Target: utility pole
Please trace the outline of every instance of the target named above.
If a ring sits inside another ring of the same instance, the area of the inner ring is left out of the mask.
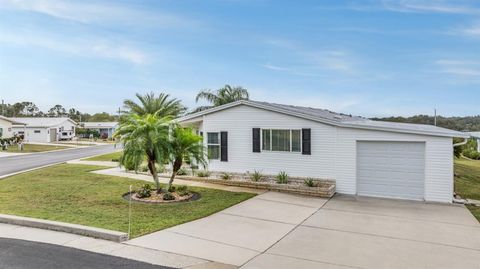
[[[437,126],[437,111],[438,110],[434,109],[434,125]]]

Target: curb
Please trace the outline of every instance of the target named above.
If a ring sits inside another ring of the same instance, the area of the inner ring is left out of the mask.
[[[75,224],[46,220],[31,218],[27,217],[23,217],[12,215],[0,214],[0,223],[10,224],[35,228],[64,232],[74,234],[96,238],[117,242],[122,242],[128,240],[128,234],[121,232]]]

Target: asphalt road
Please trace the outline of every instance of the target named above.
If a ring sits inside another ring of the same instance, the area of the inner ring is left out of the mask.
[[[0,177],[6,175],[26,170],[43,166],[91,156],[109,153],[115,151],[114,145],[106,145],[71,149],[59,151],[38,153],[12,156],[8,157],[0,157]]]
[[[96,268],[107,269],[113,268],[158,269],[168,269],[169,267],[158,266],[117,257],[94,253],[77,249],[42,243],[34,242],[12,239],[0,238],[0,269],[55,269],[59,268],[78,269]]]

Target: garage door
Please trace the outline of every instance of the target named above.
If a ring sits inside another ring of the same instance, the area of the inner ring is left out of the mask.
[[[409,142],[379,142],[373,141],[369,142],[359,141],[357,144],[357,195],[395,198],[417,200],[424,200],[425,167],[425,143]]]

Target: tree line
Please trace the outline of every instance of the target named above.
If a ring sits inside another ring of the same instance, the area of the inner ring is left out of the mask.
[[[437,126],[454,130],[461,131],[480,131],[480,115],[475,116],[455,117],[449,117],[437,116]],[[376,120],[393,122],[410,123],[434,125],[435,120],[433,116],[425,115],[417,115],[409,117],[394,117],[376,118],[372,118],[372,120]]]
[[[118,116],[110,114],[106,112],[96,113],[95,114],[83,113],[78,110],[74,108],[66,109],[62,105],[58,104],[52,107],[46,112],[40,110],[33,102],[26,101],[24,102],[17,102],[13,104],[0,104],[0,115],[7,117],[68,117],[75,121],[80,122],[97,122],[116,121],[118,120]]]
[[[24,102],[17,102],[13,104],[0,104],[0,115],[7,117],[68,117],[78,122],[96,122],[119,121],[119,115],[112,115],[106,112],[96,113],[95,114],[83,113],[74,108],[67,109],[59,104],[55,105],[45,112],[40,110],[33,102],[26,101]],[[207,89],[200,91],[196,97],[196,103],[203,99],[211,104],[207,106],[202,106],[189,110],[178,102],[179,111],[178,115],[182,115],[188,113],[192,113],[204,110],[212,107],[221,105],[236,101],[249,99],[248,91],[244,88],[227,85],[215,91]],[[137,112],[148,107],[141,107],[146,104],[150,105],[170,107],[168,102],[176,102],[179,100],[168,99],[166,95],[156,97],[152,93],[143,95],[137,94],[137,98],[140,100],[140,104],[136,104],[134,100],[126,100],[124,104],[126,111],[121,111],[123,115],[132,111],[129,110],[137,110]]]

